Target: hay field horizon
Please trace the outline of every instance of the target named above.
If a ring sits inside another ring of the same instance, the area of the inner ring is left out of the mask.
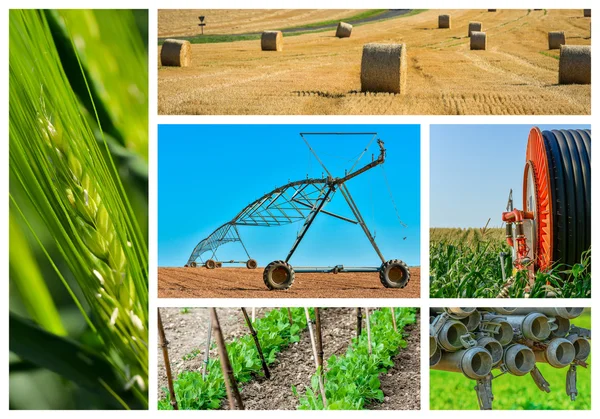
[[[558,85],[559,50],[548,50],[548,31],[565,31],[568,45],[590,45],[590,18],[584,18],[582,10],[497,10],[449,10],[429,10],[390,19],[355,25],[350,38],[335,38],[335,28],[291,36],[284,33],[283,52],[261,51],[260,39],[243,40],[228,42],[191,44],[192,58],[189,68],[162,67],[158,50],[158,114],[216,115],[239,114],[255,115],[262,114],[430,114],[453,115],[478,114],[501,115],[589,115],[591,110],[591,85]],[[358,10],[159,10],[159,36],[198,36],[198,14],[206,15],[206,34],[235,35],[328,22],[363,13]],[[407,94],[373,93],[361,92],[360,70],[363,45],[370,42],[407,44]],[[487,51],[470,51],[467,33],[469,21],[481,21],[487,36]],[[452,29],[438,29],[439,14],[451,14]]]

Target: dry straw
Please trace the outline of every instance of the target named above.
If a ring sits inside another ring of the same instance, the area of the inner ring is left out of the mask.
[[[405,44],[383,44],[371,43],[363,46],[363,51],[361,65],[361,89],[364,93],[365,91],[374,92],[405,93],[406,89],[407,63],[407,53]]]
[[[550,31],[552,32],[548,32],[548,48],[552,50],[553,49],[560,49],[560,46],[566,44],[566,40],[564,31]]]
[[[473,31],[474,32],[481,32],[482,30],[482,23],[480,22],[469,22],[468,32],[468,36],[471,37]]]
[[[190,65],[191,61],[191,46],[189,41],[173,39],[167,39],[163,44],[161,50],[161,65],[165,66],[186,67]]]
[[[264,51],[283,51],[283,35],[281,31],[263,31],[261,38],[261,49]]]
[[[559,71],[559,84],[591,84],[591,46],[569,45],[562,45],[560,48]]]
[[[485,32],[472,32],[470,42],[470,49],[473,50],[486,50],[487,46],[487,37]]]
[[[336,34],[335,36],[339,38],[346,38],[351,36],[352,29],[352,25],[348,23],[343,22],[339,22],[337,27]]]
[[[438,20],[438,27],[441,28],[451,28],[451,16],[446,14],[442,15],[439,15]]]

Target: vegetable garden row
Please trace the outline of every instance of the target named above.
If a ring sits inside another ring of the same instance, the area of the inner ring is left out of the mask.
[[[384,402],[380,376],[394,366],[393,357],[407,345],[404,336],[404,327],[416,322],[416,308],[404,308],[356,309],[356,330],[348,343],[324,361],[324,337],[331,337],[330,332],[338,329],[339,321],[328,315],[328,309],[310,308],[280,308],[266,311],[264,316],[255,320],[251,319],[245,309],[241,309],[248,333],[225,343],[218,311],[224,309],[210,309],[211,315],[202,365],[194,371],[184,370],[175,379],[171,378],[169,356],[159,309],[159,331],[165,364],[168,386],[163,388],[164,397],[159,399],[158,409],[214,409],[225,408],[225,398],[230,409],[244,409],[247,401],[253,406],[249,391],[255,383],[263,388],[271,381],[286,385],[297,409],[306,410],[341,409],[366,409],[373,404]],[[278,367],[287,353],[295,350],[299,345],[309,345],[310,350],[304,354],[304,359],[310,357],[313,371],[312,377],[302,376],[305,385],[294,385],[294,378],[301,374]],[[201,354],[199,349],[183,357],[196,357]],[[419,386],[417,382],[414,393],[419,400]]]

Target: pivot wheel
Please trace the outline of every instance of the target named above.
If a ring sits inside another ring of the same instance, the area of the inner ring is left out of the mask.
[[[205,262],[205,267],[208,269],[215,269],[217,266],[216,262],[214,260],[210,259]]]
[[[395,260],[390,260],[382,264],[379,273],[380,280],[384,287],[389,288],[404,288],[408,283],[410,279],[410,272],[406,264],[402,260],[393,259]]]
[[[198,264],[194,261],[190,263],[190,266],[195,268],[197,265]]]
[[[271,290],[285,290],[291,287],[295,278],[295,273],[291,265],[283,261],[280,260],[272,262],[265,267],[263,274],[263,280],[266,286]]]
[[[248,269],[256,269],[257,267],[257,261],[253,259],[249,259],[246,263],[247,270]]]

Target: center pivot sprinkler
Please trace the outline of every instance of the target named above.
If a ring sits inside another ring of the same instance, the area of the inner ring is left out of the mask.
[[[506,211],[502,215],[502,219],[506,224],[506,240],[513,249],[514,268],[518,270],[529,270],[530,286],[536,271],[547,271],[556,263],[571,266],[581,261],[581,255],[590,248],[591,242],[591,130],[554,130],[542,131],[535,126],[530,132],[528,140],[523,181],[523,210],[514,209],[511,190]]]
[[[204,266],[209,269],[220,268],[223,263],[245,263],[248,269],[254,269],[258,266],[256,260],[252,259],[242,241],[237,226],[258,226],[267,227],[285,225],[303,220],[303,224],[286,258],[269,263],[263,271],[263,281],[270,290],[284,290],[290,288],[294,282],[296,273],[324,273],[367,272],[379,273],[380,282],[387,288],[404,288],[410,280],[410,272],[406,264],[398,259],[386,260],[378,247],[347,186],[346,182],[384,163],[386,156],[385,143],[378,138],[379,154],[377,158],[373,156],[371,162],[355,170],[355,166],[377,136],[377,133],[300,133],[301,137],[327,174],[327,177],[306,179],[288,183],[262,196],[247,206],[230,221],[222,225],[195,247],[185,266],[190,267]],[[320,213],[360,226],[380,259],[382,264],[377,267],[348,267],[341,265],[330,267],[292,267],[289,262],[316,217]],[[321,161],[306,139],[309,135],[369,135],[372,139],[349,171],[342,177],[334,177]],[[229,242],[239,242],[248,257],[248,261],[217,261],[216,254],[218,247]],[[325,210],[324,208],[339,190],[355,218],[348,218]],[[210,253],[209,258],[203,261],[201,255]]]

